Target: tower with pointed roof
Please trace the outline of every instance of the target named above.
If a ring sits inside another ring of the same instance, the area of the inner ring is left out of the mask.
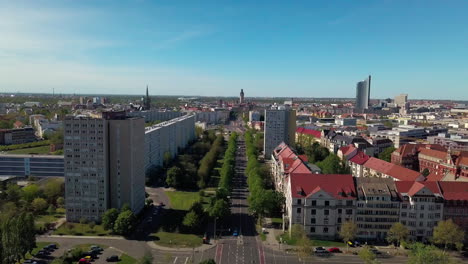
[[[242,104],[244,103],[244,93],[243,89],[241,89],[240,96],[240,98],[239,103]]]
[[[146,98],[145,96],[143,103],[145,111],[146,110],[150,110],[151,108],[151,100],[149,96],[149,93],[148,86],[147,84],[146,91]]]

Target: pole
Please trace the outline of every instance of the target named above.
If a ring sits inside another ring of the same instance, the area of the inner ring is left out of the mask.
[[[214,238],[216,241],[216,218],[218,217],[215,217],[214,222]]]

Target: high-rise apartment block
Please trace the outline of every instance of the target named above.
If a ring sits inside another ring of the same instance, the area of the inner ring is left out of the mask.
[[[292,109],[288,108],[284,106],[279,106],[277,107],[273,107],[270,109],[265,110],[264,141],[264,155],[266,159],[270,159],[274,149],[281,143],[284,142],[289,145],[294,145],[295,141],[296,121],[296,111]]]
[[[371,80],[371,76],[369,75],[367,79],[364,80],[357,83],[356,90],[356,104],[355,108],[356,112],[363,112],[369,108],[370,102],[370,94]]]
[[[408,94],[401,94],[397,96],[395,96],[394,101],[394,102],[397,107],[401,107],[406,105],[408,97]]]
[[[138,213],[144,206],[145,195],[144,184],[145,180],[144,159],[144,119],[139,117],[126,117],[125,112],[104,112],[101,118],[94,118],[86,116],[79,116],[67,117],[64,122],[64,144],[65,200],[67,221],[78,221],[83,218],[92,221],[100,221],[102,215],[108,208],[119,208],[128,203],[133,213]]]

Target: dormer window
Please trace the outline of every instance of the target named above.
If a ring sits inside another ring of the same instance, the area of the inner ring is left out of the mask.
[[[297,205],[301,205],[302,204],[302,200],[301,199],[297,199]]]

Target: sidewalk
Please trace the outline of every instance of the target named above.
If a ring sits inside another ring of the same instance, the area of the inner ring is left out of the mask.
[[[155,241],[148,241],[147,244],[149,247],[155,249],[163,251],[169,251],[186,252],[190,252],[194,251],[195,252],[199,252],[203,251],[208,250],[216,246],[217,246],[217,242],[213,242],[210,244],[204,244],[201,246],[193,248],[177,248],[160,246],[155,243],[153,242]]]
[[[63,238],[86,239],[105,239],[122,240],[126,240],[124,237],[120,236],[82,236],[64,235],[43,235],[39,236],[36,237],[42,238],[40,237],[49,238],[47,237],[55,238]]]

